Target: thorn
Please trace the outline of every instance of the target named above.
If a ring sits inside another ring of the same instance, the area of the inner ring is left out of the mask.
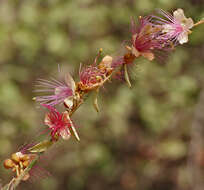
[[[98,89],[95,91],[95,95],[93,104],[96,111],[99,112],[98,100],[97,99],[98,94],[99,90]]]
[[[124,66],[124,71],[125,81],[126,81],[129,88],[131,88],[131,85],[128,73],[127,69],[127,65],[125,63],[124,65],[123,68]]]
[[[132,48],[129,46],[125,46],[125,47],[127,50],[132,51]]]
[[[79,75],[80,75],[82,68],[82,64],[83,66],[82,62],[80,62],[79,69]]]
[[[71,130],[77,140],[80,141],[80,139],[78,134],[73,124],[71,126]]]

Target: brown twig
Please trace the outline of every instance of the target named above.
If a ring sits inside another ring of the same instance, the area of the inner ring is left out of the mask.
[[[201,20],[196,23],[195,23],[193,27],[197,26],[204,23],[204,19]]]

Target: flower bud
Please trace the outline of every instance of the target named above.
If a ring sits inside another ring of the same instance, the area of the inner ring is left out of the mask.
[[[14,167],[15,165],[15,163],[10,159],[6,159],[3,164],[6,169],[9,169]]]
[[[18,163],[20,160],[19,154],[18,156],[17,153],[14,153],[11,155],[11,159],[16,163]]]
[[[24,168],[26,168],[29,164],[30,162],[27,160],[22,163]]]
[[[113,58],[110,56],[109,55],[105,56],[102,60],[102,61],[106,67],[110,68],[112,63]]]
[[[23,154],[21,158],[20,156],[20,160],[22,161],[26,161],[30,160],[30,156],[25,154],[24,155]]]

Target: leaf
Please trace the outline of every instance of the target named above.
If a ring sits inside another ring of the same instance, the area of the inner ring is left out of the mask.
[[[53,142],[49,140],[50,141],[44,141],[39,143],[28,149],[31,153],[41,153],[47,150],[53,143]]]

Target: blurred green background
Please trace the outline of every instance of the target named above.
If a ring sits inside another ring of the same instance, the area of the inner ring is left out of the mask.
[[[18,189],[67,190],[102,190],[106,189],[113,190],[186,190],[191,189],[190,171],[188,165],[191,138],[192,134],[191,128],[197,103],[202,90],[204,75],[204,41],[203,34],[204,26],[197,26],[193,31],[188,44],[176,48],[165,63],[149,62],[142,58],[137,60],[135,66],[130,69],[133,86],[131,90],[123,83],[115,80],[101,91],[99,102],[101,111],[98,115],[93,108],[91,96],[86,102],[76,113],[73,118],[77,126],[81,139],[80,143],[76,142],[74,138],[66,142],[61,142],[49,151],[42,162],[45,169],[51,173],[50,177],[43,180],[35,179],[31,182],[22,183]],[[44,111],[40,109],[32,99],[35,94],[33,90],[36,79],[43,78],[58,77],[58,63],[64,72],[70,71],[76,80],[80,62],[87,64],[92,63],[99,48],[103,48],[104,54],[119,55],[122,48],[122,41],[131,39],[130,28],[130,18],[152,13],[156,8],[172,11],[178,8],[183,8],[187,17],[191,17],[196,21],[204,17],[204,0],[199,0],[0,0],[0,7],[0,157],[2,161],[7,158],[22,145],[39,139],[39,132],[46,128],[43,124]],[[5,170],[2,165],[0,169],[1,183],[5,185],[11,178],[12,174],[11,170]]]

